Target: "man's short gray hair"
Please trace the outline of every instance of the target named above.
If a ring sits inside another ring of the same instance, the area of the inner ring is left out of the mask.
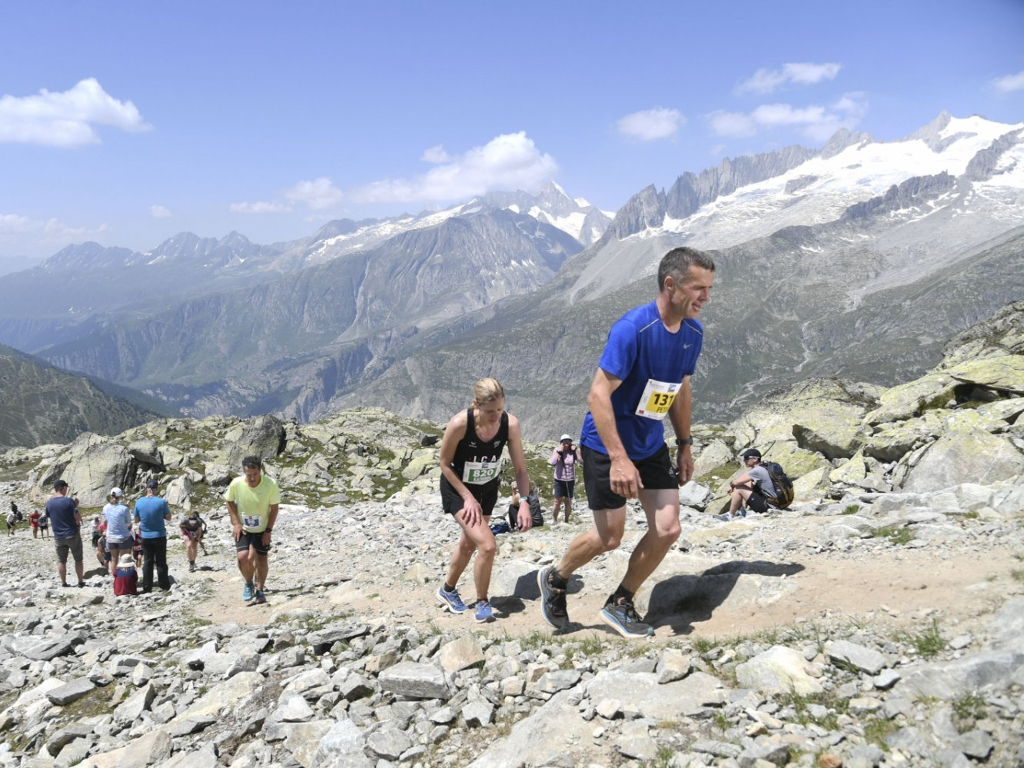
[[[670,275],[679,280],[685,279],[690,267],[694,266],[714,272],[715,266],[713,259],[704,252],[688,247],[680,247],[671,250],[664,256],[660,263],[658,273],[658,283],[659,291],[663,289],[666,277]]]

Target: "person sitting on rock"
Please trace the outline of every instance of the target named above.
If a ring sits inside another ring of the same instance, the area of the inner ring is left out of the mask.
[[[762,456],[758,449],[752,448],[744,451],[741,455],[746,471],[730,483],[731,498],[729,510],[720,519],[729,519],[741,515],[741,509],[763,514],[767,512],[769,504],[775,503],[774,484],[769,473],[761,464]]]

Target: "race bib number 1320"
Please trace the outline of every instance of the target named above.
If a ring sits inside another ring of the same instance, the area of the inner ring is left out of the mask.
[[[661,421],[669,411],[676,396],[681,387],[681,383],[671,382],[665,382],[649,379],[647,384],[640,398],[635,414],[642,417]]]

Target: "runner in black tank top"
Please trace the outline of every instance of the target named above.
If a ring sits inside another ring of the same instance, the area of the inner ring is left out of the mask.
[[[492,621],[493,615],[487,594],[495,552],[495,541],[489,527],[489,519],[497,500],[500,481],[501,456],[506,444],[515,469],[517,487],[523,499],[520,508],[520,528],[527,531],[531,523],[528,498],[530,488],[518,419],[504,412],[504,389],[495,379],[482,379],[475,384],[473,406],[451,417],[442,440],[440,453],[442,506],[445,512],[452,515],[461,528],[461,535],[452,557],[445,582],[436,591],[437,600],[448,610],[458,614],[467,610],[456,589],[457,583],[475,552],[474,576],[477,598],[475,617],[478,622]]]
[[[471,407],[466,410],[466,434],[457,444],[451,467],[477,500],[481,503],[485,515],[489,516],[493,510],[500,481],[501,455],[508,440],[509,414],[502,412],[498,431],[491,440],[484,441],[477,434],[475,427],[474,409]],[[442,475],[442,493],[461,499],[447,479]],[[445,511],[452,514],[463,506],[456,502],[454,510],[449,509],[449,505],[445,504]],[[496,497],[493,502],[489,498],[492,494]],[[490,501],[489,506],[484,500]]]

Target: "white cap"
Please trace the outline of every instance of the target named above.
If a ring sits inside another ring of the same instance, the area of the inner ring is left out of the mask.
[[[122,490],[118,487],[114,487],[111,491],[109,495],[116,498],[120,498],[124,495]]]
[[[566,441],[566,440],[571,441],[572,439],[571,435],[567,434],[563,434],[561,437],[559,442]]]

